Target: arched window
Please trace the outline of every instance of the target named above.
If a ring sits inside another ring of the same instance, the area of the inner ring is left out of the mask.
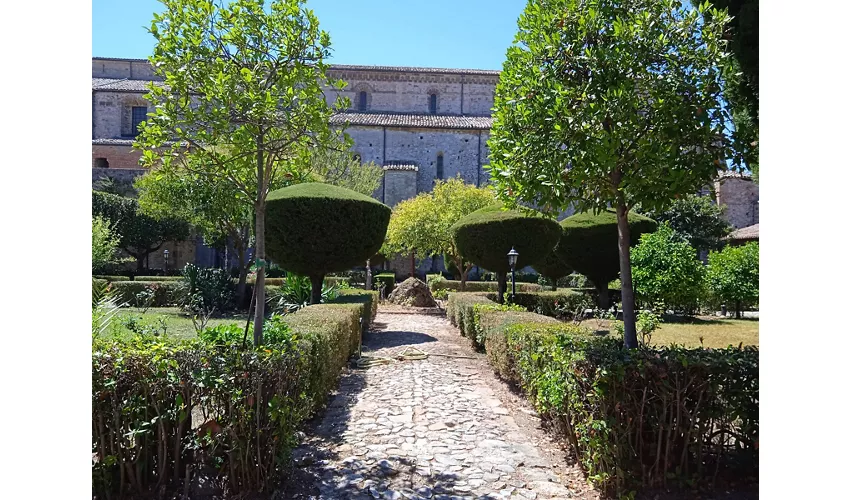
[[[437,114],[437,94],[432,92],[429,96],[429,112],[432,114]]]
[[[362,91],[359,93],[358,110],[362,112],[367,110],[367,103],[368,95],[366,91]]]
[[[444,154],[440,153],[437,156],[436,175],[437,179],[442,179],[444,178],[443,155]]]

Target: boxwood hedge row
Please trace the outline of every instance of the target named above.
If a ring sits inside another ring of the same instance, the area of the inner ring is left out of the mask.
[[[621,337],[592,335],[590,330],[534,313],[500,310],[482,293],[454,293],[449,296],[447,310],[451,320],[467,338],[474,332],[482,332],[488,360],[501,377],[522,389],[537,409],[572,446],[592,482],[611,493],[622,495],[637,489],[663,487],[719,489],[731,482],[758,482],[758,348],[688,349],[675,346],[624,350]]]

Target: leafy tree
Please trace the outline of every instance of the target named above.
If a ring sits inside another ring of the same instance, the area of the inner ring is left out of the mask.
[[[204,160],[197,157],[187,157],[164,166],[156,167],[136,180],[135,186],[139,193],[139,202],[144,212],[154,215],[182,217],[199,230],[208,246],[231,243],[236,254],[239,271],[239,278],[237,287],[238,303],[243,303],[246,287],[247,274],[251,264],[247,257],[251,242],[251,228],[254,215],[250,201],[231,183],[217,182],[199,173],[203,168],[184,166],[183,162],[196,162]]]
[[[314,182],[321,182],[347,188],[359,193],[371,196],[380,186],[383,175],[383,168],[372,162],[363,163],[353,155],[345,142],[341,141],[328,147],[311,149],[306,169]]]
[[[732,111],[732,120],[735,126],[734,138],[740,144],[737,149],[741,152],[739,160],[744,162],[753,173],[754,180],[758,180],[759,98],[759,29],[758,0],[707,0],[710,4],[719,9],[727,9],[731,19],[727,25],[724,37],[729,40],[729,47],[733,57],[730,61],[726,75],[727,84],[724,95]],[[693,0],[693,4],[702,3]]]
[[[562,235],[555,249],[559,258],[566,264],[587,277],[595,286],[597,293],[597,305],[604,310],[609,307],[609,293],[610,283],[616,279],[620,270],[618,242],[619,236],[617,214],[612,210],[604,210],[597,214],[588,212],[576,214],[561,221]],[[654,231],[658,225],[653,220],[633,212],[628,213],[629,232],[629,245],[636,244],[641,234]]]
[[[516,270],[538,263],[548,255],[558,242],[561,232],[557,222],[533,211],[505,210],[501,203],[496,203],[478,210],[462,218],[451,227],[454,243],[462,258],[474,264],[496,273],[498,282],[497,302],[502,303],[507,286],[507,273],[511,270],[507,256],[512,247],[518,254]]]
[[[92,191],[92,213],[110,221],[113,230],[120,235],[119,242],[120,248],[136,259],[138,272],[143,270],[147,256],[160,248],[165,241],[182,241],[188,237],[190,228],[186,221],[175,217],[166,217],[158,218],[142,213],[137,200],[122,197],[117,195]]]
[[[461,282],[461,291],[465,290],[465,283],[469,272],[474,264],[462,258],[455,244],[450,227],[465,216],[494,203],[495,198],[491,190],[463,183],[462,178],[458,177],[444,181],[437,181],[432,192],[420,194],[414,198],[403,201],[394,208],[388,229],[385,250],[390,253],[400,253],[409,254],[416,252],[423,257],[443,255],[448,265],[453,264],[458,271]]]
[[[696,309],[703,290],[705,269],[698,257],[695,249],[678,233],[665,223],[660,226],[656,232],[641,235],[639,243],[631,251],[631,260],[636,298],[646,306],[652,307],[662,303],[664,307],[691,313]]]
[[[329,54],[330,41],[327,33],[319,29],[318,19],[302,0],[239,0],[217,4],[209,0],[161,0],[166,10],[154,16],[150,31],[157,42],[150,62],[165,85],[151,85],[147,97],[156,109],[144,123],[136,146],[143,150],[142,165],[166,165],[182,155],[194,156],[204,161],[188,162],[197,174],[218,182],[228,182],[249,201],[254,214],[255,250],[257,265],[254,345],[261,345],[265,302],[266,230],[266,199],[273,186],[285,185],[288,179],[296,181],[300,163],[309,147],[322,147],[338,137],[330,128],[329,119],[336,107],[346,107],[347,103],[341,98],[333,106],[326,102],[322,87],[343,88],[344,82],[327,78],[325,59]]]
[[[698,250],[715,250],[721,248],[723,244],[722,238],[730,232],[731,228],[723,217],[725,206],[719,206],[712,202],[709,197],[691,194],[675,199],[671,205],[662,210],[646,213],[650,217],[659,222],[667,222],[674,230],[682,235],[691,246]]]
[[[100,271],[107,265],[116,261],[116,255],[119,243],[119,237],[112,231],[110,222],[102,217],[92,217],[92,273]]]
[[[759,295],[759,246],[757,242],[751,242],[741,246],[728,246],[719,252],[709,253],[706,280],[709,289],[717,298],[735,305],[736,317],[740,319],[743,306],[757,303]]]
[[[294,273],[310,277],[312,285],[312,304],[320,303],[322,295],[322,284],[325,275],[330,272],[344,271],[362,263],[376,254],[384,241],[392,209],[369,196],[341,187],[318,183],[303,183],[274,191],[268,197],[268,223],[267,234],[269,255],[283,268]]]
[[[661,210],[677,195],[696,191],[715,176],[727,153],[729,112],[722,106],[722,70],[728,58],[721,38],[728,16],[714,9],[703,21],[704,6],[690,10],[676,0],[530,0],[518,22],[519,28],[514,45],[509,48],[495,96],[493,129],[489,140],[491,176],[500,198],[510,203],[525,202],[553,212],[572,206],[578,212],[615,208],[617,214],[626,347],[637,348],[627,214],[637,204],[648,210]]]

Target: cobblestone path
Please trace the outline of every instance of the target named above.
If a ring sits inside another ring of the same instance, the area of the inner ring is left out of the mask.
[[[304,442],[295,452],[296,473],[290,482],[296,484],[283,494],[285,498],[342,499],[405,499],[590,498],[574,467],[554,465],[536,444],[542,439],[519,426],[513,416],[524,417],[504,405],[492,374],[444,316],[388,313],[382,308],[371,331],[364,340],[364,355],[394,357],[411,345],[428,353],[466,356],[472,359],[432,355],[426,360],[399,361],[362,370],[351,370],[343,375],[338,393],[331,399],[327,409],[308,431]]]

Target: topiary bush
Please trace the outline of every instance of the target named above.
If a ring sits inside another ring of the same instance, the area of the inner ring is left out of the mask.
[[[540,262],[533,266],[536,271],[550,282],[552,291],[556,291],[560,279],[568,275],[572,272],[572,268],[563,261],[557,252],[557,246]]]
[[[611,209],[595,214],[590,212],[580,213],[566,218],[561,222],[562,234],[555,251],[563,262],[592,281],[598,292],[598,306],[606,310],[609,306],[608,283],[618,278],[620,268],[619,259],[617,217],[616,212]],[[641,234],[655,231],[657,223],[651,219],[630,211],[628,216],[632,246],[638,241]]]
[[[491,281],[466,281],[465,288],[465,292],[498,292],[498,283]],[[458,280],[444,280],[432,282],[429,287],[433,293],[443,290],[452,291],[460,291],[461,282]],[[516,282],[517,293],[536,292],[543,291],[543,286],[536,283],[524,283]]]
[[[698,258],[696,249],[690,246],[686,240],[665,222],[656,232],[642,235],[639,243],[631,252],[632,273],[634,290],[636,298],[643,307],[653,308],[660,305],[667,309],[678,310],[690,315],[697,309],[699,301],[703,295],[705,267]]]
[[[494,204],[467,215],[452,226],[452,231],[455,244],[463,258],[483,268],[497,273],[499,286],[499,303],[506,289],[507,274],[510,270],[507,254],[513,248],[519,253],[516,269],[536,264],[546,257],[559,241],[561,232],[557,223],[536,213],[528,213],[516,210],[504,210],[502,204]]]
[[[268,195],[266,210],[266,254],[283,268],[295,273],[310,276],[313,288],[312,303],[318,303],[321,297],[321,284],[326,273],[344,271],[353,267],[363,265],[367,259],[375,255],[382,246],[391,214],[390,208],[370,197],[345,188],[319,183],[302,183],[274,191]]]

